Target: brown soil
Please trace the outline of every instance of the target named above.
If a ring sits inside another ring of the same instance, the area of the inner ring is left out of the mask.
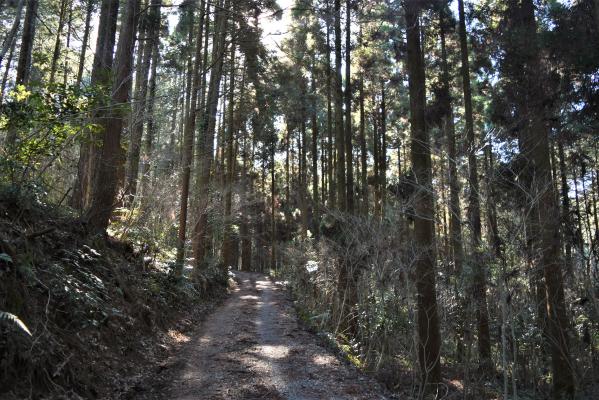
[[[143,400],[156,399],[203,399],[210,400],[233,399],[340,399],[387,399],[383,389],[372,379],[363,375],[355,368],[339,358],[319,344],[319,339],[298,325],[293,305],[283,285],[272,281],[264,275],[253,273],[237,273],[238,284],[228,300],[206,319],[198,333],[164,368],[171,372],[165,373],[159,372],[147,386],[138,389],[130,398]]]

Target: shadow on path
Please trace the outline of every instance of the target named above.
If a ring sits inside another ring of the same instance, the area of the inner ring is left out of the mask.
[[[204,399],[208,400],[235,399],[309,400],[324,399],[338,400],[361,399],[385,399],[384,392],[376,382],[340,360],[329,351],[318,344],[318,339],[298,326],[292,303],[288,298],[284,287],[261,274],[236,272],[239,284],[227,301],[206,319],[198,337],[192,340],[180,356],[183,366],[174,377],[169,387],[161,389],[159,393],[145,393],[136,399]]]

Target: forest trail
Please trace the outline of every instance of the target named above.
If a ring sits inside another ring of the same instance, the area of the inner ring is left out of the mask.
[[[330,399],[386,399],[384,392],[378,384],[321,346],[315,336],[298,326],[293,306],[283,285],[273,282],[263,274],[237,272],[238,285],[225,303],[206,319],[197,337],[192,339],[183,349],[180,355],[183,366],[172,378],[171,385],[157,393],[140,395],[137,399],[148,399],[152,398],[221,400],[228,399],[287,399],[291,400]]]

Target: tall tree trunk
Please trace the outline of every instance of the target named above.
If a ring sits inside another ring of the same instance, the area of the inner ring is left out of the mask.
[[[564,146],[561,140],[558,139],[558,155],[560,171],[561,194],[562,202],[562,221],[564,232],[563,237],[565,241],[565,266],[569,276],[572,276],[573,271],[572,258],[572,240],[574,236],[572,230],[573,225],[572,225],[570,209],[569,187],[567,179],[567,174],[565,158]]]
[[[161,17],[160,8],[163,0],[151,0],[149,10],[143,14],[144,21],[140,22],[143,28],[139,28],[145,42],[138,44],[138,50],[142,55],[138,57],[141,62],[136,79],[136,98],[133,107],[131,133],[127,155],[127,173],[125,186],[126,196],[126,205],[132,206],[135,198],[138,192],[138,180],[142,142],[144,126],[148,118],[147,107],[147,97],[149,86],[150,67],[154,68],[152,62],[159,40]]]
[[[439,255],[442,259],[447,260],[450,254],[449,247],[449,239],[447,217],[447,211],[446,207],[447,203],[446,194],[447,190],[444,189],[448,187],[446,171],[445,170],[446,167],[444,162],[441,159],[438,165],[438,179],[440,186],[438,190],[440,199],[436,203],[436,215],[437,213],[436,221],[438,221],[438,228],[434,229],[437,234],[436,241]],[[433,165],[433,180],[435,180],[435,168]],[[447,264],[443,263],[443,267]]]
[[[347,0],[345,4],[346,8],[345,43],[345,90],[344,94],[345,112],[345,124],[343,128],[343,119],[341,99],[337,105],[339,112],[336,123],[340,124],[338,130],[338,136],[341,140],[338,150],[338,183],[339,187],[345,183],[344,191],[338,191],[339,201],[339,209],[353,214],[355,209],[353,162],[353,147],[352,106],[351,63],[351,0]],[[354,314],[357,301],[358,266],[346,261],[340,268],[339,288],[341,296],[342,312],[341,319],[344,329],[354,338],[358,334],[357,318]],[[338,79],[338,83],[336,95],[341,97],[341,40],[337,37],[341,35],[339,4],[336,0],[335,28],[336,42],[336,67]],[[342,157],[345,151],[345,165]]]
[[[290,196],[290,161],[291,131],[289,125],[286,130],[285,137],[285,202],[289,205],[291,200]]]
[[[204,112],[206,105],[206,89],[207,75],[209,68],[208,61],[209,53],[209,42],[211,26],[211,5],[208,1],[205,6],[204,31],[203,57],[200,72],[200,84],[199,103],[197,107],[200,112]],[[198,201],[201,189],[198,183],[201,178],[201,172],[198,166],[201,164],[203,152],[202,151],[203,142],[201,139],[203,132],[198,129],[197,135],[198,139],[195,143],[194,159],[193,194],[192,210],[198,210]],[[195,214],[191,217],[195,219]],[[197,123],[197,114],[196,116],[196,125]],[[201,125],[197,128],[201,128]]]
[[[491,347],[486,292],[486,279],[484,267],[481,257],[482,233],[481,224],[478,173],[474,129],[468,48],[464,8],[464,0],[458,0],[459,20],[459,31],[461,55],[461,70],[464,98],[466,130],[466,148],[468,152],[469,190],[468,202],[469,220],[472,241],[471,248],[474,267],[473,286],[473,294],[476,312],[478,340],[478,349],[481,365],[486,372],[491,367]]]
[[[127,207],[132,207],[137,189],[137,182],[139,170],[139,162],[141,143],[143,134],[144,118],[148,84],[148,77],[150,68],[151,56],[149,33],[150,30],[148,12],[149,14],[148,0],[142,0],[141,11],[138,34],[137,51],[135,65],[135,78],[132,96],[132,112],[130,113],[129,142],[127,151],[125,191],[125,198],[124,205]]]
[[[13,38],[12,45],[11,45],[9,53],[4,70],[0,87],[0,106],[2,105],[7,83],[8,83],[8,76],[10,71],[16,45],[16,38]]]
[[[530,244],[532,251],[532,269],[543,272],[545,307],[538,309],[545,314],[540,320],[545,338],[545,345],[551,357],[553,384],[553,398],[558,399],[573,398],[575,389],[572,361],[570,357],[568,334],[569,323],[567,319],[563,285],[560,234],[559,229],[559,210],[552,180],[549,147],[549,119],[543,82],[546,73],[540,57],[533,0],[510,0],[508,9],[510,28],[513,33],[507,57],[518,62],[514,74],[514,85],[518,85],[518,93],[522,94],[517,100],[518,112],[524,123],[524,128],[520,130],[519,143],[521,155],[527,162],[522,173],[528,192],[527,219],[530,235]]]
[[[420,34],[419,15],[420,5],[418,0],[408,0],[404,3],[407,32],[407,41],[411,131],[412,166],[415,179],[419,184],[415,189],[413,200],[414,208],[415,274],[417,294],[417,308],[418,356],[420,367],[422,386],[438,384],[441,380],[440,351],[441,342],[437,309],[435,269],[434,228],[434,213],[430,146],[425,124],[425,76],[420,45]]]
[[[141,186],[140,190],[141,196],[141,208],[144,213],[147,209],[150,198],[149,198],[151,166],[152,154],[154,146],[154,142],[159,143],[158,138],[156,138],[156,121],[154,113],[156,96],[157,82],[157,69],[160,62],[159,41],[159,28],[156,32],[156,37],[152,44],[152,55],[150,76],[149,83],[149,90],[147,104],[147,129],[145,138],[143,142],[141,170]],[[156,23],[160,26],[160,20]]]
[[[362,76],[360,79],[359,93],[360,121],[359,129],[360,141],[360,151],[361,173],[360,180],[361,178],[361,184],[362,206],[361,208],[364,215],[369,215],[369,194],[367,178],[368,168],[367,162],[368,156],[366,141],[366,135],[365,131],[366,127],[365,119],[364,88],[364,82]]]
[[[372,137],[373,157],[373,169],[374,177],[373,175],[374,189],[374,215],[376,219],[381,218],[381,201],[380,168],[380,150],[379,119],[379,111],[375,96],[373,96],[373,104],[375,104],[374,110],[372,111],[373,133]]]
[[[326,206],[328,195],[327,191],[328,181],[328,171],[327,167],[328,163],[327,150],[326,140],[326,136],[323,131],[320,135],[320,162],[321,166],[320,183],[320,197],[319,195],[320,202],[319,213],[321,212],[320,210],[324,209]]]
[[[250,202],[252,197],[251,191],[254,183],[249,181],[248,170],[250,165],[253,164],[253,158],[248,157],[249,147],[248,133],[245,127],[240,127],[243,133],[242,142],[242,160],[241,183],[242,187],[241,202],[241,210],[242,212],[240,228],[241,240],[241,271],[250,271],[252,268],[252,239],[250,229],[251,206]],[[241,113],[245,111],[242,106],[239,112]]]
[[[0,65],[2,62],[6,54],[13,46],[16,41],[16,37],[20,26],[22,14],[23,9],[25,4],[25,0],[20,0],[18,1],[14,20],[10,30],[6,35],[2,43],[2,47],[0,50]]]
[[[176,74],[174,78],[174,88],[175,92],[173,95],[173,104],[171,108],[171,117],[170,136],[168,144],[168,150],[169,168],[170,172],[174,172],[176,163],[176,139],[177,127],[179,112],[179,105],[181,96],[179,82],[179,74]]]
[[[308,224],[307,197],[307,156],[306,124],[305,105],[302,110],[302,120],[300,124],[300,135],[298,138],[298,142],[300,170],[300,199],[301,221],[301,234],[303,238],[307,237]]]
[[[191,170],[191,166],[193,158],[194,142],[194,135],[196,130],[198,93],[200,89],[200,84],[202,80],[203,58],[202,50],[203,46],[204,25],[206,16],[206,9],[205,0],[201,0],[200,5],[200,17],[197,32],[194,63],[190,72],[192,76],[188,111],[185,115],[184,137],[182,147],[182,164],[181,185],[180,206],[177,249],[176,260],[176,277],[181,276],[185,259],[185,244],[187,235],[188,203],[189,197]]]
[[[347,211],[352,214],[355,208],[354,201],[354,188],[353,165],[353,150],[352,137],[353,133],[352,124],[352,107],[351,64],[351,0],[346,0],[346,27],[345,31],[346,35],[345,52],[345,128],[345,132],[346,172],[346,183]]]
[[[485,174],[487,183],[487,188],[488,194],[486,206],[487,206],[487,220],[489,236],[489,240],[495,256],[503,263],[505,262],[502,246],[502,242],[499,231],[497,219],[496,201],[497,196],[494,183],[494,164],[492,144],[490,140],[489,142],[485,147],[485,153],[487,161]]]
[[[222,111],[218,114],[216,133],[216,146],[214,164],[214,177],[213,181],[218,183],[221,187],[224,186],[224,157],[225,138],[224,125],[227,113],[228,107],[227,95],[228,91],[228,82],[225,78],[221,84],[220,94],[222,92],[221,101],[221,106],[216,108]]]
[[[485,178],[487,193],[486,209],[487,223],[488,241],[494,255],[501,265],[501,275],[499,279],[499,290],[501,298],[501,327],[503,382],[503,386],[504,398],[509,398],[509,393],[508,389],[509,381],[509,369],[507,360],[507,356],[511,349],[509,348],[507,331],[508,323],[513,333],[513,324],[511,316],[508,284],[507,267],[498,226],[496,205],[497,197],[495,190],[495,178],[492,143],[491,138],[484,148],[485,150]],[[514,394],[514,399],[517,399],[516,392],[517,388],[516,383],[517,375],[516,353],[514,350],[511,362],[511,371]],[[517,348],[517,342],[512,335],[512,344],[513,348]]]
[[[39,0],[27,0],[26,10],[24,22],[19,55],[17,67],[15,85],[27,85],[29,81],[33,44],[36,27],[37,11],[39,4]],[[10,149],[14,147],[16,143],[18,134],[17,127],[10,122],[5,140],[5,144],[6,148]]]
[[[71,46],[72,27],[73,17],[73,9],[74,8],[70,7],[69,12],[69,16],[67,22],[67,34],[65,48],[65,55],[63,65],[63,86],[66,87],[68,82],[69,68],[68,69],[69,59],[69,54]]]
[[[192,92],[193,70],[193,55],[189,54],[187,58],[186,66],[184,75],[185,83],[184,112],[183,120],[180,124],[179,143],[181,144],[180,149],[179,160],[182,167],[183,165],[183,160],[186,149],[183,144],[184,140],[186,121],[188,120],[190,111],[190,105]],[[188,41],[191,48],[193,39],[193,28],[191,28],[189,32],[189,37]]]
[[[312,147],[311,151],[312,161],[312,193],[313,215],[313,227],[312,227],[314,234],[318,235],[319,225],[319,211],[320,205],[318,184],[319,180],[318,173],[318,142],[319,132],[318,121],[316,111],[316,107],[314,104],[311,119],[311,131]],[[312,86],[311,91],[316,99],[316,80],[313,66],[312,71],[311,81]]]
[[[270,267],[276,274],[277,268],[276,262],[277,258],[276,217],[276,191],[275,168],[275,161],[276,143],[273,143],[272,146],[270,158],[271,167],[270,171],[271,175],[271,206],[270,204],[271,212],[271,252]]]
[[[381,98],[380,121],[380,128],[381,146],[379,150],[379,162],[380,196],[380,214],[383,218],[385,214],[385,209],[387,186],[387,179],[386,175],[387,169],[387,141],[386,106],[385,84],[381,80]]]
[[[187,91],[191,89],[187,87],[186,83],[185,74],[181,73],[179,77],[180,86],[182,90],[179,96],[178,103],[179,104],[178,108],[180,115],[177,121],[176,131],[173,132],[173,168],[178,169],[181,165],[181,152],[184,122],[185,122],[186,111],[185,107],[186,105],[185,100],[187,96]]]
[[[22,33],[21,44],[17,67],[15,84],[20,85],[26,85],[29,81],[31,66],[32,51],[36,28],[37,12],[39,5],[39,0],[27,0],[26,10]]]
[[[216,9],[216,19],[212,53],[213,66],[212,65],[205,112],[202,118],[201,129],[202,135],[202,156],[198,165],[200,177],[198,182],[200,193],[198,201],[198,219],[196,223],[193,248],[197,273],[205,265],[206,257],[210,251],[210,239],[208,221],[208,208],[211,171],[213,162],[214,140],[220,86],[222,75],[224,56],[226,49],[227,22],[229,13],[230,0],[225,0]]]
[[[222,256],[224,268],[237,267],[237,259],[235,259],[238,253],[233,247],[238,243],[233,238],[232,195],[233,187],[234,163],[236,162],[234,156],[234,147],[236,126],[235,121],[235,90],[236,46],[234,40],[231,44],[230,73],[228,112],[228,125],[226,131],[226,145],[225,152],[226,164],[224,194],[224,214],[223,219],[225,224],[222,247]]]
[[[345,211],[347,207],[346,185],[345,164],[345,142],[343,120],[343,103],[342,80],[342,52],[341,13],[340,14],[341,6],[340,0],[335,0],[334,5],[334,15],[335,21],[334,25],[335,35],[335,77],[334,86],[335,124],[335,139],[337,154],[336,164],[337,210]]]
[[[126,111],[126,105],[128,101],[133,67],[133,56],[137,27],[139,4],[139,0],[127,0],[121,19],[121,25],[116,54],[112,92],[111,107],[102,125],[104,132],[102,143],[100,160],[93,187],[91,206],[87,217],[92,228],[97,231],[104,232],[108,226],[110,217],[116,203],[117,181],[118,172],[123,164],[123,156],[121,148],[121,137]]]
[[[599,216],[597,212],[597,196],[599,195],[599,191],[595,190],[597,191],[592,192],[593,217],[594,227],[594,241],[595,245],[594,249],[595,251],[599,250],[599,244],[598,246],[599,238]],[[599,186],[598,177],[597,171],[592,171],[591,182],[591,192],[592,190],[593,183],[595,183],[595,186]],[[596,253],[595,258],[599,258]]]
[[[452,110],[450,90],[451,84],[447,57],[445,31],[446,23],[442,10],[440,25],[441,47],[442,57],[442,86],[440,95],[443,118],[442,123],[442,128],[447,139],[448,164],[450,193],[449,208],[450,218],[449,216],[451,252],[454,269],[453,273],[457,278],[462,270],[463,256],[462,237],[460,193],[459,179],[457,169],[458,154],[457,156],[453,108]]]
[[[330,208],[335,207],[336,201],[336,187],[334,184],[334,178],[333,163],[334,159],[333,152],[333,121],[332,98],[332,81],[331,50],[330,38],[331,34],[330,30],[330,14],[331,8],[328,0],[327,0],[326,7],[327,12],[326,17],[326,75],[327,81],[326,85],[327,95],[327,150],[328,162],[327,166],[328,180],[328,204]]]
[[[362,206],[361,208],[364,215],[368,215],[369,211],[368,197],[367,168],[367,151],[365,129],[365,115],[364,92],[364,79],[363,77],[364,71],[361,70],[359,84],[359,96],[360,120],[359,125],[360,147],[361,173],[361,182]],[[359,41],[359,45],[362,46],[362,29],[360,26]]]
[[[51,63],[49,83],[52,84],[55,82],[55,76],[57,71],[58,61],[60,54],[61,45],[62,37],[62,32],[64,28],[67,9],[70,5],[68,4],[68,0],[61,0],[59,15],[58,27],[57,27],[53,54],[51,59]]]
[[[85,66],[85,61],[89,39],[91,24],[91,20],[93,12],[94,6],[94,0],[88,0],[87,2],[85,24],[79,60],[76,84],[78,88],[81,84],[82,79]]]
[[[594,250],[594,238],[591,231],[591,227],[590,216],[591,210],[590,203],[588,197],[586,185],[586,165],[584,159],[579,160],[580,164],[580,177],[582,192],[583,207],[585,215],[584,222],[585,228],[587,235],[589,246],[591,252],[588,256],[586,262],[586,271],[589,278],[591,277],[591,266]]]
[[[91,75],[91,86],[96,88],[98,93],[104,93],[110,89],[110,83],[118,15],[119,0],[102,0],[100,13],[96,46]],[[97,169],[100,153],[100,143],[102,139],[103,131],[96,135],[86,131],[87,139],[80,147],[77,178],[74,187],[72,202],[73,207],[80,210],[89,208],[91,202],[91,196],[94,174]],[[99,95],[95,100],[95,109],[100,110],[109,107],[109,99]],[[91,118],[97,121],[102,117],[99,112],[95,112]]]
[[[454,117],[450,93],[451,81],[447,59],[446,40],[446,23],[443,9],[440,16],[441,62],[442,87],[439,94],[442,111],[442,129],[447,140],[447,144],[450,198],[449,203],[449,215],[450,258],[453,263],[453,269],[450,273],[454,280],[455,293],[460,312],[454,326],[457,331],[457,357],[459,361],[463,358],[463,341],[464,299],[458,287],[462,270],[464,256],[462,240],[462,216],[460,200],[460,189],[457,164],[458,158],[456,147]]]

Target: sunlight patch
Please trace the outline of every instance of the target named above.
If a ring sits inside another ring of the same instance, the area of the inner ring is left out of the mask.
[[[318,270],[319,266],[318,262],[311,260],[306,263],[306,268],[307,272],[312,273]]]
[[[463,390],[464,388],[463,381],[455,379],[454,380],[450,380],[450,384],[459,390]]]
[[[256,288],[260,289],[264,289],[268,287],[269,286],[269,282],[268,281],[258,280],[256,282]]]
[[[334,363],[336,360],[332,357],[328,355],[315,355],[312,360],[314,364],[319,365],[329,365]]]
[[[167,333],[168,337],[172,339],[175,343],[186,343],[190,341],[190,337],[178,331],[170,329]]]
[[[288,356],[289,352],[289,347],[282,345],[262,345],[261,348],[261,352],[267,357],[273,359],[280,359]]]

